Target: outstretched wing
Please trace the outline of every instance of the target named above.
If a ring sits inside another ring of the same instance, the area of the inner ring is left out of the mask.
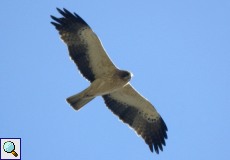
[[[58,12],[64,17],[58,18],[51,16],[51,18],[56,22],[50,22],[55,26],[58,31],[63,41],[67,44],[70,56],[74,62],[75,62],[83,76],[91,82],[97,78],[110,73],[114,71],[116,68],[115,66],[109,58],[104,49],[99,39],[86,22],[79,16],[75,13],[71,13],[65,9],[61,10],[57,8]]]
[[[167,139],[167,127],[165,123],[161,117],[157,112],[153,105],[144,98],[136,91],[134,90],[130,84],[128,84],[123,88],[115,92],[103,96],[105,103],[112,112],[116,115],[125,123],[126,123],[135,130],[135,132],[143,138],[148,145],[151,151],[153,152],[153,146],[156,153],[159,153],[159,148],[162,152],[163,150],[163,144],[165,147],[165,139]]]

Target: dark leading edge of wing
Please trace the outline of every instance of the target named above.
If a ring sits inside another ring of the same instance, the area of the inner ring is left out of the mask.
[[[58,12],[64,17],[58,18],[57,18],[51,15],[51,18],[56,22],[51,22],[59,32],[59,33],[66,44],[67,44],[69,52],[71,58],[75,63],[78,67],[83,76],[92,82],[95,78],[92,70],[90,67],[89,62],[89,58],[87,53],[88,49],[86,44],[79,40],[79,36],[78,31],[83,28],[90,28],[88,24],[78,15],[76,13],[72,13],[65,9],[61,10],[62,9],[57,8]]]
[[[159,148],[162,152],[163,150],[163,144],[165,147],[165,139],[167,139],[167,135],[166,130],[167,132],[167,127],[165,123],[161,117],[157,118],[159,119],[152,123],[151,123],[144,119],[140,114],[138,109],[132,106],[128,106],[128,105],[118,101],[114,99],[108,94],[103,96],[105,103],[112,112],[116,115],[125,123],[126,123],[136,131],[138,135],[142,135],[141,136],[145,141],[148,145],[152,153],[153,151],[153,147],[157,154],[159,153]]]

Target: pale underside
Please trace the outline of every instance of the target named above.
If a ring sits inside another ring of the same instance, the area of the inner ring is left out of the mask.
[[[129,84],[126,85],[120,82],[118,78],[111,78],[117,73],[118,69],[109,58],[104,49],[98,37],[97,36],[83,19],[76,14],[71,13],[65,9],[63,11],[59,9],[57,10],[61,13],[63,17],[61,18],[51,17],[56,21],[51,23],[55,26],[64,42],[67,44],[70,56],[77,66],[82,75],[91,82],[90,91],[88,96],[102,96],[108,108],[124,122],[134,129],[136,133],[142,137],[148,145],[151,151],[153,151],[153,146],[157,153],[164,148],[161,146],[165,144],[165,139],[167,139],[167,128],[163,120],[151,103],[142,96]],[[89,102],[84,102],[81,104],[85,104]],[[107,80],[109,76],[110,80]]]

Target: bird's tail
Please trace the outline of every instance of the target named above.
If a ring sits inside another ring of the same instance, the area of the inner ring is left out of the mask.
[[[68,99],[66,99],[69,104],[76,110],[79,110],[80,109],[86,104],[95,98],[96,97],[84,97],[84,93],[86,92],[83,91],[79,93],[67,98]]]

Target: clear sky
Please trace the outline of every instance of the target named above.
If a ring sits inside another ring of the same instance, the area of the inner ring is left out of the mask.
[[[22,160],[42,160],[50,159],[61,160],[65,159],[88,160],[115,160],[119,159],[146,160],[154,159],[163,160],[215,160],[219,159],[226,160],[230,157],[230,58],[230,0],[224,0],[215,1],[211,0],[172,0],[157,1],[153,0],[129,1],[120,0],[112,1],[69,0],[63,1],[36,1],[27,0],[17,1],[1,0],[0,43],[1,50],[0,55],[0,138],[7,138],[18,137],[22,138]],[[79,73],[74,64],[69,58],[66,46],[60,39],[58,33],[50,23],[50,14],[59,17],[56,7],[64,8],[77,13],[90,25],[100,38],[106,50],[113,61],[119,68],[131,71],[134,75],[131,84],[144,96],[154,104],[168,126],[168,139],[163,151],[158,155],[150,152],[148,146],[127,125],[123,124],[105,106],[102,98],[98,97],[78,112],[74,111],[66,102],[66,98],[86,88],[89,84]]]

